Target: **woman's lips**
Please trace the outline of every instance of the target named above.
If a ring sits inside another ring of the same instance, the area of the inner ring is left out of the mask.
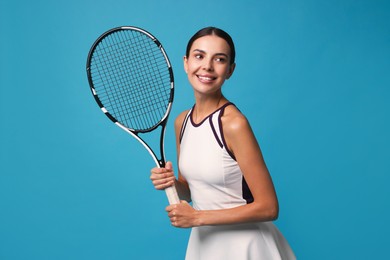
[[[197,77],[198,77],[200,81],[205,82],[211,82],[217,78],[211,76],[205,75],[197,75]]]

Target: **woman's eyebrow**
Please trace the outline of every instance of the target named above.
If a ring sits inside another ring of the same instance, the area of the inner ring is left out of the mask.
[[[193,52],[197,52],[206,53],[204,50],[198,49],[194,49]]]
[[[215,53],[214,56],[224,56],[228,58],[228,55],[224,53]],[[198,52],[206,54],[206,51],[199,49],[194,49],[193,52]]]

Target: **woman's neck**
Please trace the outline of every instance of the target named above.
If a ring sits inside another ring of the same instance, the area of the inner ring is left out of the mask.
[[[228,101],[222,94],[217,96],[204,98],[200,98],[200,97],[196,98],[196,101],[193,113],[193,118],[192,118],[196,123],[200,123],[202,121],[208,116]]]

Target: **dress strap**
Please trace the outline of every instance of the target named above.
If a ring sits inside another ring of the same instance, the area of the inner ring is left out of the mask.
[[[220,124],[219,117],[221,111],[220,109],[217,113],[213,114],[209,117],[209,122],[211,129],[218,144],[222,149],[223,147],[222,136]]]
[[[182,139],[187,123],[189,118],[193,109],[194,108],[191,108],[186,115],[183,121],[180,132],[179,140],[180,144]]]
[[[225,108],[230,105],[232,105],[237,108],[233,103],[229,102],[222,107],[220,112],[218,116],[218,123],[221,139],[222,142],[225,147],[225,148],[227,152],[231,157],[232,159],[236,160],[235,156],[234,155],[230,149],[228,148],[223,131],[222,121],[221,119],[225,111]]]
[[[224,140],[222,128],[222,123],[220,119],[223,114],[225,108],[230,105],[234,105],[233,103],[229,102],[226,103],[219,108],[214,113],[210,115],[209,119],[209,123],[210,125],[215,138],[220,147],[222,148],[224,147],[224,143],[223,140]],[[226,149],[226,144],[225,147]]]

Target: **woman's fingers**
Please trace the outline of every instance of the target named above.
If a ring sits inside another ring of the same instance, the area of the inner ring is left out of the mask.
[[[173,185],[175,180],[175,177],[173,171],[165,168],[153,168],[151,171],[150,180],[151,178],[152,183],[155,187],[155,188],[159,190],[164,189]]]
[[[170,219],[171,224],[176,227],[186,228],[190,227],[195,226],[196,220],[196,210],[190,205],[185,201],[181,201],[181,203],[179,204],[170,205],[166,207],[166,210]]]
[[[155,188],[159,190],[168,188],[169,187],[173,185],[174,183],[174,179],[172,180],[166,180],[154,181],[152,182]]]

